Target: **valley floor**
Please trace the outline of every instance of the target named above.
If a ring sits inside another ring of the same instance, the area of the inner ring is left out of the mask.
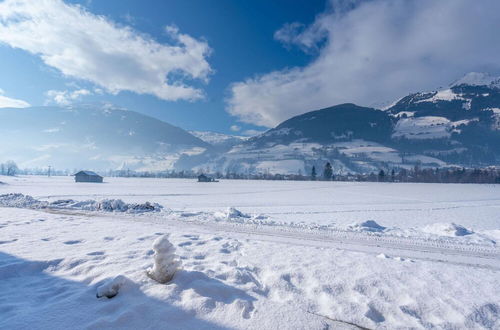
[[[315,182],[225,181],[217,183],[199,183],[189,180],[109,179],[103,184],[75,184],[70,177],[1,177],[0,194],[23,193],[0,198],[0,328],[160,328],[179,329],[222,328],[257,329],[460,328],[500,328],[500,250],[497,245],[500,235],[500,186],[489,185],[390,184]],[[151,247],[154,239],[167,232],[184,264],[171,283],[164,285],[152,281],[145,272],[153,263]],[[127,203],[157,202],[165,207],[159,212],[135,212],[130,208],[102,209],[93,202],[103,199],[121,199]],[[115,299],[96,298],[96,287],[117,275],[126,275],[126,283]]]

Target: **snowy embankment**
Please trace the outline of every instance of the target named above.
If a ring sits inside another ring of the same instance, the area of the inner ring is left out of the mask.
[[[163,207],[156,203],[151,203],[147,202],[143,203],[126,203],[119,199],[104,199],[99,201],[93,200],[76,201],[71,199],[58,200],[51,202],[43,201],[36,199],[31,196],[18,193],[12,193],[0,195],[0,207],[11,207],[37,209],[49,208],[56,209],[65,209],[91,211],[118,212],[136,213],[153,212],[157,212],[161,211]]]

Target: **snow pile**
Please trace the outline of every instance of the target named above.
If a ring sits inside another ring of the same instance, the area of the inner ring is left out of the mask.
[[[77,201],[69,199],[67,200],[58,200],[51,203],[50,202],[50,206],[58,207],[63,208],[78,209],[90,211],[120,212],[132,213],[155,212],[159,212],[163,207],[156,203],[144,202],[146,203],[126,203],[119,199],[104,199],[100,201],[93,200]]]
[[[126,203],[119,199],[104,199],[99,201],[93,200],[77,201],[70,199],[57,200],[52,202],[38,200],[29,195],[26,195],[18,193],[0,195],[0,206],[6,207],[29,208],[33,209],[42,208],[50,208],[73,209],[89,211],[121,212],[132,213],[157,212],[161,211],[164,207],[156,203],[144,202],[146,203]]]
[[[148,269],[147,272],[148,276],[160,283],[166,283],[170,281],[173,277],[175,273],[181,265],[181,261],[175,253],[175,248],[169,240],[168,241],[169,235],[167,234],[156,239],[153,244],[154,256],[154,263],[153,267]]]
[[[106,282],[102,285],[97,288],[96,296],[97,298],[106,297],[110,299],[111,298],[115,297],[119,292],[122,287],[129,281],[126,277],[122,275],[119,275],[114,278]]]
[[[18,193],[12,193],[0,195],[0,206],[6,207],[29,208],[43,208],[48,206],[48,202],[40,201],[36,199],[31,196]]]
[[[214,214],[216,218],[220,218],[228,220],[237,220],[243,218],[251,218],[251,216],[242,212],[239,210],[233,207],[229,207],[223,212],[217,212]]]
[[[475,232],[462,226],[454,223],[435,223],[423,227],[421,230],[424,232],[441,236],[455,237],[471,235]]]
[[[229,207],[226,211],[225,213],[227,219],[238,218],[242,217],[245,218],[249,218],[250,216],[244,213],[233,207]]]
[[[348,226],[347,227],[346,229],[350,231],[363,232],[384,232],[387,228],[378,224],[376,221],[372,220],[368,220],[360,223],[355,223]]]

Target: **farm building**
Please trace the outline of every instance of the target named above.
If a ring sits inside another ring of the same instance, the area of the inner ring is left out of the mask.
[[[198,176],[198,182],[218,182],[215,179],[204,174],[202,174]]]
[[[103,177],[91,171],[80,171],[74,175],[75,177],[75,182],[89,182],[102,183],[103,181]]]

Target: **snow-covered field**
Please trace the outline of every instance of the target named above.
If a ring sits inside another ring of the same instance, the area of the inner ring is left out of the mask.
[[[193,180],[106,178],[104,184],[75,184],[70,177],[0,177],[0,220],[0,328],[148,328],[184,329],[189,328],[308,329],[343,328],[483,328],[500,328],[500,249],[496,246],[500,236],[500,185],[461,185],[315,182],[223,181],[216,183],[198,183]],[[158,284],[146,274],[153,263],[153,241],[167,232],[183,265],[169,284]],[[120,275],[122,287],[115,298],[95,298],[99,286]]]

